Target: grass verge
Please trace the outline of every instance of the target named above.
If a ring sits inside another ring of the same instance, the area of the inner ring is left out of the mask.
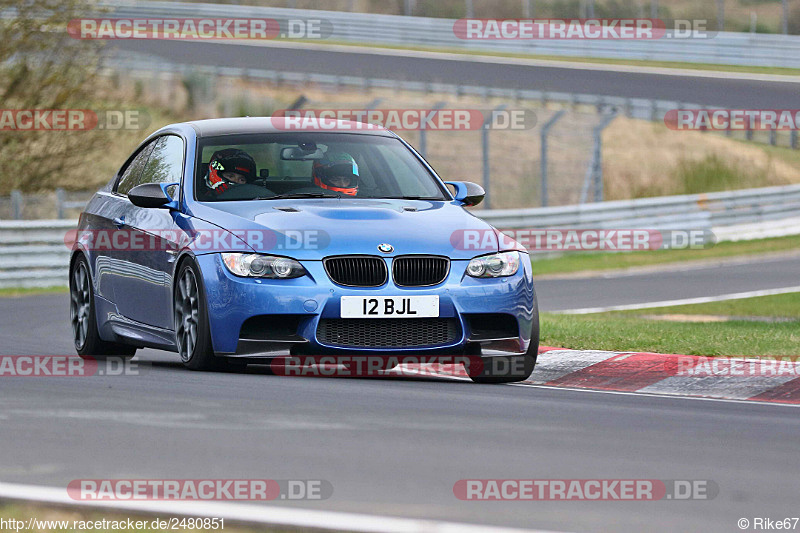
[[[535,276],[593,271],[603,271],[699,260],[717,259],[777,252],[800,250],[800,235],[758,240],[720,243],[710,248],[701,250],[662,250],[631,252],[606,253],[576,252],[565,254],[559,257],[533,259],[533,271]]]
[[[581,349],[667,353],[694,355],[749,355],[753,356],[776,355],[800,355],[800,293],[788,294],[664,308],[585,315],[570,315],[542,314],[542,345]],[[643,318],[638,315],[646,314],[660,314],[720,315],[736,317],[754,316],[796,319],[790,322],[757,322],[746,320],[706,323],[684,322],[668,322]]]
[[[0,289],[0,298],[8,298],[29,296],[41,294],[61,293],[65,293],[68,291],[68,287],[64,286],[55,286],[57,287],[27,288],[4,288]]]
[[[697,304],[638,310],[632,310],[617,312],[613,314],[626,315],[670,315],[674,314],[681,315],[708,315],[738,317],[759,317],[800,319],[800,292],[784,294]],[[800,353],[800,345],[797,352]]]

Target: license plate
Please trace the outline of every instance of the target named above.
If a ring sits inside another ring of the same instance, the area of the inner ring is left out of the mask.
[[[376,296],[372,297],[350,296],[342,296],[341,301],[341,318],[426,318],[439,316],[439,295],[426,295],[424,296]]]

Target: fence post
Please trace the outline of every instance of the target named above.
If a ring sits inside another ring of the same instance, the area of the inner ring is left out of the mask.
[[[528,19],[532,17],[533,16],[532,1],[533,0],[522,0],[523,16],[523,18]]]
[[[777,132],[775,129],[771,129],[770,132],[770,145],[775,146],[777,145]]]
[[[788,9],[788,0],[782,0],[782,34],[787,35],[788,33],[788,20],[789,16]]]
[[[427,157],[427,147],[426,130],[425,125],[427,120],[431,120],[436,111],[444,108],[448,103],[444,101],[440,101],[435,104],[431,108],[430,112],[426,112],[425,121],[422,121],[420,125],[419,148],[419,152],[423,157]]]
[[[15,221],[21,219],[22,215],[23,201],[23,197],[20,191],[15,189],[11,191],[12,217]]]
[[[55,192],[56,196],[56,201],[57,219],[64,219],[64,197],[65,193],[62,188],[57,188]]]
[[[486,194],[484,202],[486,210],[491,208],[490,181],[490,165],[489,142],[489,132],[493,117],[495,112],[500,111],[506,108],[507,104],[503,104],[495,107],[485,119],[483,124],[482,133],[483,171],[483,186]]]
[[[540,136],[540,157],[541,179],[541,206],[545,208],[548,204],[548,158],[547,160],[548,148],[547,143],[549,131],[555,124],[567,111],[563,109],[554,114],[543,127]]]
[[[798,149],[798,130],[792,130],[790,134],[790,139],[791,147],[794,149]]]
[[[586,203],[590,187],[594,185],[594,201],[599,202],[603,201],[603,184],[602,161],[602,133],[607,126],[617,117],[617,111],[607,116],[593,129],[594,143],[592,158],[588,167],[583,187],[581,193],[580,204]]]

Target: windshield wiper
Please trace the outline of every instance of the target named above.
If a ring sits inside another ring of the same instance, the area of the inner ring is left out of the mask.
[[[327,193],[319,192],[306,192],[302,193],[289,193],[277,195],[266,197],[258,197],[252,200],[264,200],[285,199],[308,198],[340,198],[340,196]]]

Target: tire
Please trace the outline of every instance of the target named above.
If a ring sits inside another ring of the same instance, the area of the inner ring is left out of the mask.
[[[101,340],[97,326],[94,293],[89,266],[85,256],[80,255],[73,263],[70,269],[69,281],[70,295],[70,318],[73,334],[73,340],[77,354],[84,358],[92,358],[98,360],[104,360],[110,357],[134,357],[137,348],[133,346]]]
[[[489,357],[483,358],[483,367],[481,373],[475,376],[470,376],[474,383],[489,384],[511,383],[523,381],[529,378],[534,369],[538,355],[540,332],[538,302],[534,292],[533,305],[532,328],[529,346],[525,354],[507,356]],[[477,350],[470,350],[478,353],[467,353],[467,355],[480,355],[480,347],[476,346]]]
[[[179,267],[173,294],[173,313],[177,346],[181,360],[187,369],[202,371],[223,371],[228,370],[227,360],[222,357],[217,357],[213,351],[204,286],[199,269],[192,260],[185,260]]]

